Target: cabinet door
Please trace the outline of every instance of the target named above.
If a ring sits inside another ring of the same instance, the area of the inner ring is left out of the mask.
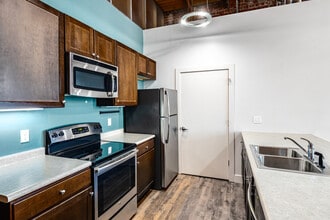
[[[79,193],[65,201],[47,211],[36,217],[33,219],[44,220],[59,220],[57,219],[66,220],[71,220],[75,219],[84,220],[91,220],[92,218],[93,213],[92,208],[93,207],[92,202],[93,201],[92,197],[93,191],[92,192],[92,187],[90,187],[85,190]]]
[[[39,1],[35,0],[24,1],[18,0],[13,0],[9,1],[0,1],[0,52],[1,56],[0,61],[0,105],[9,107],[24,106],[53,107],[58,107],[63,106],[64,92],[64,34],[63,27],[64,18],[62,14]]]
[[[138,74],[146,75],[147,73],[147,60],[148,58],[142,55],[137,53],[137,70]]]
[[[113,64],[115,64],[115,41],[112,39],[96,31],[94,31],[95,47],[96,58],[108,63]]]
[[[94,53],[94,49],[93,47],[94,41],[93,37],[94,33],[93,29],[86,25],[66,15],[65,20],[65,48],[67,52],[75,52],[86,56],[93,57]]]
[[[148,70],[147,74],[150,79],[156,79],[156,62],[154,60],[148,59]]]
[[[115,105],[131,106],[137,104],[137,82],[136,59],[136,52],[131,49],[123,45],[124,44],[117,43],[116,50],[116,55],[117,61],[116,63],[118,67],[118,98],[115,99]]]
[[[149,189],[154,180],[154,148],[137,158],[137,190],[138,200],[142,198],[142,197]]]

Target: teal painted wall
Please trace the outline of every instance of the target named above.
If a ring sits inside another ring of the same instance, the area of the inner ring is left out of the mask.
[[[44,131],[50,128],[67,124],[86,122],[100,122],[104,131],[109,131],[123,128],[123,107],[96,107],[96,99],[66,96],[65,108],[46,109],[39,111],[5,112],[0,112],[0,156],[7,155],[45,146]],[[60,11],[73,17],[116,40],[121,42],[141,53],[143,52],[143,33],[141,29],[125,16],[111,5],[107,0],[67,0],[63,1],[53,0],[43,0],[43,2],[52,6]],[[20,129],[30,129],[30,142],[21,144],[20,141]],[[99,110],[115,109],[120,111],[119,113],[105,114],[100,115]],[[110,116],[112,120],[112,127],[107,127],[107,120]],[[138,88],[143,88],[143,81],[138,81]]]
[[[70,96],[66,96],[65,108],[46,109],[38,111],[6,112],[0,112],[0,129],[1,133],[0,144],[0,156],[6,155],[32,149],[39,147],[45,146],[44,130],[51,128],[67,124],[87,122],[100,122],[104,132],[123,128],[123,107],[97,107],[95,98],[85,98]],[[30,141],[27,143],[20,143],[20,129],[30,129]],[[119,113],[103,114],[99,114],[100,111],[109,110],[119,110]],[[113,121],[111,127],[107,126],[108,117]]]
[[[43,2],[68,15],[82,22],[96,30],[124,44],[141,53],[143,53],[143,30],[137,25],[113,6],[106,0],[42,0]]]

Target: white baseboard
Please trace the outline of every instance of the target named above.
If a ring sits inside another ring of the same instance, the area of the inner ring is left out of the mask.
[[[242,185],[242,175],[240,174],[235,174],[234,178],[234,182],[237,183],[241,183]]]

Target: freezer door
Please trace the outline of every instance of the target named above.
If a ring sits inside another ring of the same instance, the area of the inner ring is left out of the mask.
[[[177,108],[177,90],[167,89],[162,88],[161,90],[160,88],[160,92],[161,110],[161,116],[163,117],[167,117],[172,115],[176,115],[178,111]]]
[[[161,137],[162,143],[163,158],[162,175],[162,187],[166,189],[173,179],[177,176],[178,172],[178,119],[177,115],[170,117],[161,119],[162,133]]]

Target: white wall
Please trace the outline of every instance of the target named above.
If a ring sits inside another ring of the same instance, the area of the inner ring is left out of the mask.
[[[313,0],[305,2],[214,18],[212,23],[208,27],[200,29],[187,28],[176,25],[152,29],[144,31],[144,53],[157,61],[157,80],[144,83],[146,88],[163,87],[175,88],[175,69],[204,66],[212,66],[222,64],[235,64],[235,131],[237,137],[235,143],[235,173],[240,175],[240,132],[244,130],[274,132],[311,133],[330,140],[330,0]],[[253,115],[261,115],[263,119],[263,124],[252,124]]]

